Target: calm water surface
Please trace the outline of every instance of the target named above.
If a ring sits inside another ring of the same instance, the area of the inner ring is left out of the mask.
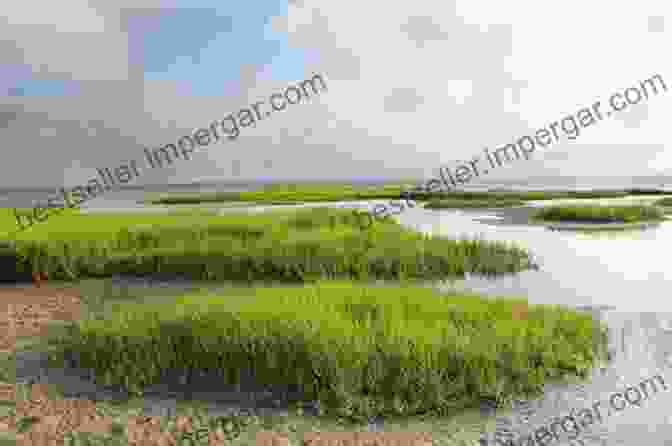
[[[507,214],[515,214],[516,210],[482,211],[434,211],[419,209],[411,209],[400,216],[400,221],[419,230],[449,236],[478,236],[485,239],[514,242],[532,251],[541,267],[539,271],[528,271],[512,276],[489,280],[471,278],[462,282],[461,286],[485,292],[522,295],[534,303],[550,303],[615,307],[619,311],[650,312],[672,312],[672,274],[668,254],[672,245],[672,222],[665,222],[657,227],[644,230],[591,234],[568,231],[550,231],[540,226],[507,223]]]
[[[478,236],[488,240],[512,241],[532,251],[541,267],[539,271],[528,271],[512,276],[488,280],[472,277],[458,283],[456,287],[497,295],[517,295],[527,297],[531,303],[560,304],[592,308],[610,327],[612,336],[610,349],[616,354],[613,363],[605,369],[595,369],[589,380],[571,385],[555,385],[547,387],[544,397],[537,400],[520,402],[518,410],[498,410],[497,426],[500,431],[509,432],[516,445],[521,435],[548,424],[556,417],[568,415],[572,409],[579,411],[603,400],[605,407],[611,395],[660,373],[668,386],[668,391],[662,390],[642,403],[604,417],[604,423],[596,423],[571,442],[567,439],[553,444],[618,445],[672,445],[672,373],[669,369],[672,350],[672,269],[666,255],[672,245],[672,222],[666,222],[653,229],[594,235],[566,232],[549,231],[542,227],[523,224],[525,209],[462,211],[412,209],[399,216],[401,222],[422,231],[451,236]],[[486,437],[489,444],[496,444],[491,437]]]

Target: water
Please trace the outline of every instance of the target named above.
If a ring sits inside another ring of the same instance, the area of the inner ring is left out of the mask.
[[[530,208],[518,208],[502,210],[434,211],[416,208],[408,209],[397,218],[401,223],[421,231],[456,237],[466,236],[517,243],[531,250],[541,267],[538,271],[526,271],[516,275],[490,279],[471,277],[448,286],[494,295],[524,296],[532,303],[561,304],[589,310],[607,323],[611,331],[611,349],[616,358],[607,369],[595,369],[590,378],[582,383],[548,386],[543,399],[520,402],[517,410],[497,410],[498,429],[508,431],[516,438],[559,417],[601,401],[607,401],[610,395],[660,373],[671,388],[653,395],[639,407],[631,407],[604,418],[603,422],[594,424],[571,443],[565,438],[550,444],[619,445],[669,445],[672,438],[672,373],[668,370],[672,363],[672,270],[666,260],[667,251],[672,244],[672,222],[666,222],[655,228],[617,233],[590,235],[571,232],[551,232],[542,227],[525,224]],[[91,211],[141,209],[137,202],[144,197],[142,189],[109,193],[87,204],[85,208]],[[43,199],[45,191],[9,192],[0,204],[7,207],[32,199]],[[613,184],[614,188],[659,186],[661,182],[632,182]],[[156,413],[170,398],[147,399],[150,412]],[[323,203],[319,206],[366,207],[374,203]],[[585,181],[572,186],[604,188],[604,183]],[[163,192],[194,192],[195,188],[177,187]],[[215,186],[208,190],[232,190],[233,186]],[[561,184],[547,184],[547,189],[563,189]],[[251,211],[263,211],[269,207],[256,206]],[[245,190],[253,185],[243,185],[237,190]]]
[[[513,438],[519,438],[527,432],[548,424],[552,418],[567,415],[573,407],[578,410],[609,398],[612,394],[661,372],[669,386],[670,392],[661,391],[639,407],[631,407],[605,419],[603,423],[594,425],[573,443],[557,442],[553,444],[572,444],[599,445],[631,445],[638,441],[651,445],[670,445],[665,439],[672,439],[672,373],[669,369],[672,364],[672,302],[669,297],[672,286],[672,271],[665,260],[668,248],[672,242],[672,222],[662,223],[658,228],[594,236],[569,232],[551,232],[542,227],[523,224],[528,208],[489,211],[477,210],[470,211],[410,209],[399,217],[401,222],[422,231],[451,236],[476,235],[488,240],[514,241],[532,251],[541,267],[539,271],[526,271],[513,276],[490,279],[471,277],[453,284],[453,288],[477,291],[490,295],[525,296],[531,303],[560,304],[593,310],[610,328],[612,335],[610,348],[615,356],[613,363],[605,370],[595,370],[587,381],[572,386],[560,385],[548,386],[543,399],[521,402],[520,406],[526,410],[501,410],[497,412],[499,426],[515,434]],[[528,420],[520,415],[526,411]]]

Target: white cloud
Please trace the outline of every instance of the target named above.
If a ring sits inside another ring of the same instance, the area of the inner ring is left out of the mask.
[[[3,63],[8,64],[18,63],[30,65],[35,73],[46,75],[58,75],[77,80],[111,80],[128,79],[128,61],[127,52],[128,44],[125,33],[121,32],[116,21],[103,15],[84,1],[47,2],[36,0],[23,0],[19,2],[12,2],[11,10],[7,11],[0,20],[0,40],[7,42],[15,41],[19,51],[9,58],[3,57]]]
[[[269,176],[268,162],[280,176],[405,175],[411,173],[436,173],[439,164],[473,157],[485,147],[502,145],[656,73],[664,74],[672,88],[672,60],[666,57],[672,29],[672,5],[642,0],[635,9],[628,3],[571,0],[556,8],[541,2],[484,0],[387,2],[313,0],[289,5],[287,17],[275,17],[269,26],[276,32],[285,32],[290,46],[304,49],[309,56],[305,77],[324,73],[329,90],[303,104],[292,107],[245,130],[234,144],[219,145],[162,175],[165,180],[186,181],[193,177],[212,177],[231,170],[232,160],[239,160],[241,177]],[[130,65],[124,23],[129,14],[146,14],[170,4],[160,1],[101,2],[52,2],[40,10],[34,1],[14,2],[5,10],[6,26],[0,27],[4,63],[26,63],[45,73],[60,73],[83,82],[80,97],[5,99],[0,111],[19,115],[1,135],[23,149],[13,160],[0,166],[0,176],[12,182],[24,182],[26,176],[14,174],[38,155],[44,160],[44,182],[61,181],[64,168],[87,170],[96,165],[114,165],[139,154],[142,146],[164,144],[195,128],[286,88],[286,81],[266,80],[269,70],[260,66],[242,66],[243,90],[236,98],[185,97],[173,81],[145,81],[139,67]],[[563,173],[591,171],[588,164],[599,158],[587,154],[592,145],[668,147],[667,119],[671,115],[672,91],[585,131],[577,142],[556,147],[568,154]],[[612,156],[609,163],[592,169],[601,174],[651,168],[652,164],[672,162],[663,149],[639,152]],[[506,169],[510,175],[537,175],[544,158]],[[58,129],[47,141],[34,130],[40,126]],[[372,165],[381,166],[375,173],[367,171]],[[559,161],[548,158],[548,167]]]

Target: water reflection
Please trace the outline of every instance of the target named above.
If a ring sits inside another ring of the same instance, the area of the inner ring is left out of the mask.
[[[576,440],[560,440],[553,444],[614,445],[642,444],[667,446],[672,435],[672,418],[668,415],[672,406],[672,303],[670,296],[672,276],[665,254],[672,241],[672,224],[665,222],[654,228],[642,230],[591,232],[550,231],[541,226],[527,224],[530,207],[495,210],[449,210],[433,211],[413,208],[400,216],[400,221],[419,230],[449,236],[477,236],[484,239],[515,242],[532,251],[541,267],[539,271],[525,271],[514,276],[486,279],[474,276],[443,286],[495,295],[525,296],[532,303],[564,304],[591,311],[610,326],[610,350],[614,359],[608,366],[595,368],[588,380],[569,383],[556,383],[546,386],[543,397],[528,401],[518,401],[513,408],[497,410],[496,428],[519,442],[529,432],[575,410],[579,410],[652,376],[661,373],[668,385],[668,391],[662,391],[642,405],[610,416],[601,423],[596,423]],[[483,434],[483,444],[495,445],[492,430]]]
[[[472,237],[516,243],[530,250],[541,267],[539,271],[525,271],[513,276],[490,279],[473,276],[457,283],[457,286],[487,293],[523,295],[533,303],[550,303],[574,305],[603,305],[614,306],[622,311],[672,312],[672,301],[669,297],[672,283],[672,273],[666,260],[667,246],[672,246],[672,223],[663,221],[658,227],[642,230],[612,231],[597,233],[547,230],[543,226],[526,224],[530,208],[521,207],[502,210],[435,210],[410,209],[398,217],[400,222],[421,231],[456,237]],[[482,218],[490,216],[500,217],[498,219]]]

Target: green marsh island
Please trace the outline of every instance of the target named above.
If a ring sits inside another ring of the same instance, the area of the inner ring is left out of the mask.
[[[624,205],[620,206],[610,205],[555,205],[541,208],[531,216],[531,221],[541,223],[551,223],[550,228],[555,229],[574,229],[597,230],[646,228],[664,221],[666,213],[664,209],[655,205]]]

